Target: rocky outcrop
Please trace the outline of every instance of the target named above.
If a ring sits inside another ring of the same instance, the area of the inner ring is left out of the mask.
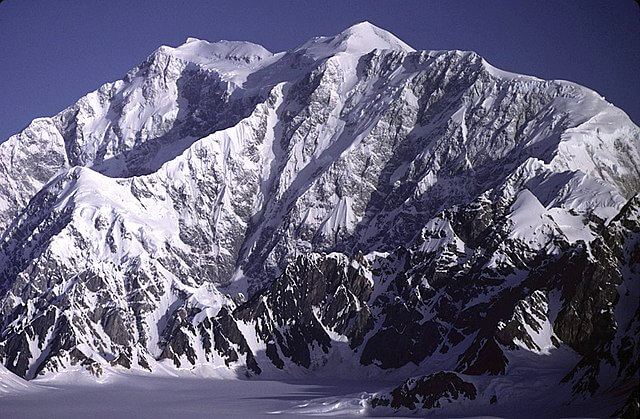
[[[471,383],[465,381],[456,374],[451,372],[441,372],[427,376],[409,379],[399,386],[392,390],[387,394],[376,394],[368,401],[373,409],[380,407],[389,407],[396,410],[402,409],[417,410],[432,410],[442,408],[445,403],[459,402],[465,399],[470,400],[475,400],[478,393],[476,387]]]

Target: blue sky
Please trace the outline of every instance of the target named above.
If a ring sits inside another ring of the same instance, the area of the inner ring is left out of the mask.
[[[53,115],[104,83],[120,78],[161,44],[177,46],[190,36],[214,41],[220,39],[247,40],[259,43],[274,52],[292,48],[313,36],[334,34],[355,23],[366,20],[392,32],[416,49],[459,49],[476,51],[498,68],[535,75],[542,78],[571,80],[592,88],[626,111],[636,123],[640,123],[640,7],[632,0],[598,1],[526,1],[522,0],[486,1],[412,1],[389,1],[367,0],[330,1],[238,0],[224,2],[209,0],[140,0],[136,1],[60,0],[54,1],[6,0],[0,3],[0,141],[19,131],[35,117]]]

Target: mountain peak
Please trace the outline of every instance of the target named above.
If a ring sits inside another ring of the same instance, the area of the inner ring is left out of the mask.
[[[416,50],[404,42],[391,33],[374,25],[366,20],[349,27],[340,33],[334,36],[315,37],[303,45],[300,49],[304,49],[309,54],[317,58],[325,57],[340,52],[358,55],[366,54],[375,49],[384,50],[396,50],[408,52],[412,52]]]
[[[162,46],[150,57],[169,56],[194,64],[204,69],[213,70],[219,74],[222,79],[241,85],[251,73],[273,61],[278,57],[261,45],[245,41],[234,41],[222,40],[211,42],[190,37],[182,44],[176,47]],[[164,68],[164,63],[159,67]]]
[[[336,37],[339,38],[352,50],[364,50],[368,49],[368,52],[373,49],[384,49],[401,50],[407,52],[412,52],[416,50],[391,33],[367,21],[363,21],[352,26],[346,29]]]
[[[382,36],[390,36],[395,37],[395,35],[375,25],[370,22],[365,20],[361,22],[354,24],[342,31],[341,34],[357,35],[359,34],[364,35],[369,34],[373,32],[380,34],[386,34]]]
[[[215,42],[210,42],[190,37],[181,45],[173,49],[174,54],[191,61],[197,61],[198,58],[206,60],[221,60],[243,61],[247,62],[260,61],[273,55],[272,53],[262,46],[257,44],[245,41],[234,41],[222,40]]]
[[[347,33],[353,34],[358,33],[367,33],[373,31],[380,31],[385,32],[391,34],[383,29],[382,29],[368,21],[363,21],[352,25],[343,31],[342,30],[342,34]]]

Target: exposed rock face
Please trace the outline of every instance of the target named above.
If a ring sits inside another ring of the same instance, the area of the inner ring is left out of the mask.
[[[426,409],[436,409],[442,407],[442,403],[451,403],[460,399],[467,399],[472,400],[476,399],[477,391],[474,385],[461,379],[457,374],[449,372],[441,372],[416,379],[409,379],[386,395],[376,395],[370,401],[372,407],[387,406],[397,410],[403,408],[414,410],[417,408]]]
[[[461,375],[509,375],[526,356],[555,358],[566,351],[574,355],[554,384],[578,394],[597,394],[609,386],[638,379],[640,320],[640,246],[639,242],[640,130],[619,110],[588,89],[566,82],[542,80],[498,71],[474,53],[457,51],[416,51],[385,31],[365,23],[332,37],[320,37],[277,55],[250,43],[190,41],[177,48],[161,47],[122,80],[105,85],[54,117],[37,119],[24,131],[0,145],[0,360],[9,370],[27,379],[79,363],[97,374],[105,368],[139,368],[156,371],[158,361],[181,369],[203,364],[227,366],[247,375],[309,371],[327,373],[338,365],[354,375],[423,376],[395,396],[399,407],[419,403],[433,407],[445,398],[474,400]]]

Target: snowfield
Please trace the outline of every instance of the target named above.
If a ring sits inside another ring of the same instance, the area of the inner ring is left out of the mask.
[[[625,388],[615,389],[600,397],[576,402],[570,408],[562,405],[562,396],[549,391],[549,386],[557,381],[559,369],[546,369],[532,363],[538,362],[530,359],[514,376],[497,378],[485,377],[477,381],[485,392],[498,395],[498,403],[494,405],[452,404],[436,411],[411,413],[370,409],[369,400],[376,392],[394,387],[397,382],[322,378],[272,380],[260,378],[242,379],[233,376],[227,371],[200,369],[197,374],[187,371],[169,374],[110,373],[97,380],[78,370],[70,370],[16,386],[6,375],[0,375],[0,401],[2,419],[59,418],[111,418],[152,419],[185,417],[194,418],[293,418],[321,416],[346,417],[414,417],[426,414],[432,417],[515,417],[528,418],[551,417],[603,417],[614,406],[624,401]],[[6,384],[13,387],[14,391],[6,391]]]
[[[0,395],[1,416],[5,419],[22,418],[179,418],[213,418],[240,417],[251,418],[276,417],[294,418],[303,415],[314,415],[359,416],[364,410],[364,398],[387,383],[325,379],[276,381],[277,380],[198,377],[186,373],[179,376],[166,376],[123,374],[114,374],[100,380],[88,379],[85,374],[74,371],[67,371],[52,377],[30,383],[29,391],[18,391]]]

